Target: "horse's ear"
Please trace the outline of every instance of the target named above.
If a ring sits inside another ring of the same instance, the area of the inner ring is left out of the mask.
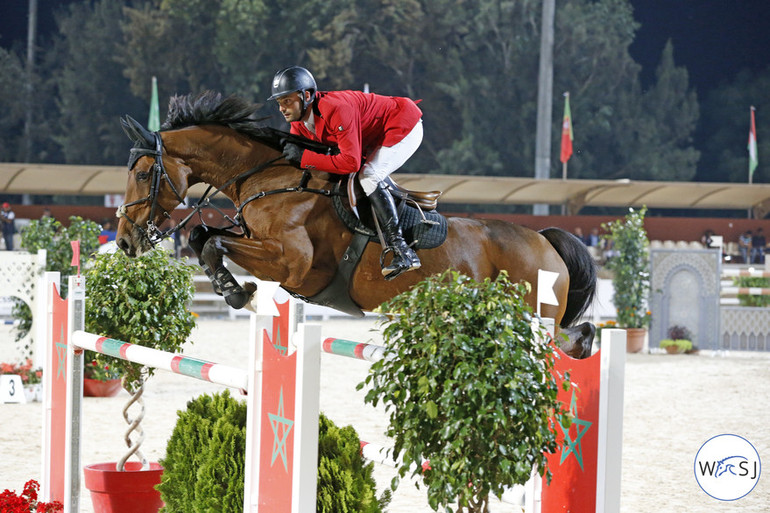
[[[121,117],[120,120],[121,126],[125,134],[133,141],[135,141],[135,135],[136,135],[131,129],[126,118]]]
[[[154,135],[137,121],[128,115],[124,118],[121,118],[121,124],[125,133],[126,133],[131,140],[145,147],[154,149],[155,145],[155,139]]]

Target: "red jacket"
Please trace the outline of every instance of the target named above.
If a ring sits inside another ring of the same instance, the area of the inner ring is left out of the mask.
[[[356,91],[319,92],[312,107],[315,125],[315,134],[311,133],[301,121],[291,123],[291,133],[298,134],[313,140],[338,146],[340,153],[331,157],[310,151],[305,151],[301,163],[302,167],[340,174],[349,174],[360,170],[363,157],[381,146],[392,146],[402,140],[414,127],[423,114],[412,99],[399,97],[390,97]]]

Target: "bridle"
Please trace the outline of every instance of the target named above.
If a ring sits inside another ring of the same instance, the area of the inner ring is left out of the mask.
[[[176,225],[162,232],[154,222],[156,211],[161,208],[158,202],[158,195],[162,179],[166,181],[180,203],[184,203],[184,199],[170,178],[164,166],[162,158],[162,139],[159,132],[151,132],[154,139],[154,149],[137,145],[130,150],[128,169],[132,170],[138,160],[145,156],[153,157],[151,184],[148,196],[122,205],[116,210],[116,217],[127,219],[153,247],[166,238],[181,230],[198,213],[201,223],[206,225],[200,213],[204,207],[214,208],[234,227],[239,227],[246,236],[249,232],[241,214],[243,209],[248,203],[271,195],[292,192],[308,192],[329,197],[343,194],[337,191],[307,187],[311,174],[305,168],[299,185],[260,192],[245,199],[237,209],[234,220],[209,201],[217,194],[227,187],[273,165],[283,159],[283,155],[267,161],[228,180],[212,192],[211,184],[193,208],[191,213]],[[151,204],[150,213],[145,229],[127,214],[127,207],[147,202]],[[170,220],[171,215],[163,208],[162,216]]]
[[[129,171],[133,168],[138,160],[144,156],[150,156],[154,158],[152,168],[151,186],[147,196],[126,204],[121,205],[116,212],[116,217],[125,219],[139,230],[140,234],[145,237],[154,246],[164,238],[174,233],[181,228],[181,223],[163,233],[154,222],[156,211],[161,208],[158,202],[158,194],[161,182],[164,178],[181,204],[185,201],[170,178],[163,164],[162,155],[162,140],[159,132],[152,132],[155,144],[155,149],[138,146],[133,147],[130,151],[128,166]],[[127,207],[147,202],[149,202],[151,206],[146,228],[143,228],[127,214]],[[162,215],[167,218],[172,218],[164,208]]]

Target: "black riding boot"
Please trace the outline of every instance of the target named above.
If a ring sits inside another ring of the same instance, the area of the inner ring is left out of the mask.
[[[416,252],[407,245],[403,238],[398,222],[398,216],[393,198],[381,182],[375,191],[368,196],[373,207],[388,247],[394,255],[390,264],[382,268],[382,273],[386,280],[391,280],[404,272],[420,268],[421,264]]]

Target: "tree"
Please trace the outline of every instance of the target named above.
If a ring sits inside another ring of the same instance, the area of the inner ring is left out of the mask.
[[[703,109],[704,115],[699,126],[699,138],[704,141],[702,150],[703,156],[698,167],[697,179],[708,181],[724,181],[744,183],[748,181],[748,159],[747,144],[749,128],[749,109],[752,105],[756,107],[757,127],[757,144],[759,163],[753,177],[754,183],[766,183],[770,181],[770,173],[767,165],[770,160],[770,131],[766,129],[768,116],[767,108],[770,104],[770,66],[758,74],[747,71],[740,72],[734,81],[722,84],[706,96]]]
[[[128,113],[136,116],[140,112],[148,112],[148,103],[137,99],[130,94],[127,81],[123,74],[123,66],[116,58],[123,44],[120,28],[123,1],[118,0],[99,0],[92,5],[88,3],[71,4],[66,12],[57,17],[60,33],[56,39],[54,51],[60,58],[61,64],[52,73],[58,77],[58,100],[59,116],[55,140],[61,145],[65,162],[81,164],[121,164],[125,162],[127,145],[118,121],[119,117]],[[149,86],[149,77],[145,77]]]
[[[427,279],[381,306],[390,318],[383,332],[387,357],[373,364],[370,374],[358,387],[371,386],[364,401],[376,405],[383,402],[389,415],[389,426],[386,434],[394,439],[393,457],[403,459],[398,468],[399,477],[422,475],[430,507],[435,510],[442,505],[447,511],[488,512],[488,495],[501,496],[505,487],[525,483],[536,466],[541,476],[547,473],[545,452],[554,453],[557,447],[553,418],[570,423],[565,406],[557,401],[558,383],[554,363],[554,346],[545,342],[545,330],[532,322],[534,314],[523,298],[531,290],[528,283],[511,284],[504,271],[493,281],[489,279],[479,283],[452,270]],[[570,385],[567,380],[561,384],[567,391]],[[394,489],[399,482],[396,477],[391,485]],[[448,505],[457,502],[456,511]]]
[[[48,46],[35,87],[57,101],[36,103],[35,159],[56,159],[62,151],[68,163],[122,163],[126,147],[116,120],[119,114],[146,115],[152,75],[158,77],[160,98],[212,89],[262,102],[268,97],[274,72],[293,63],[311,68],[321,89],[361,88],[368,83],[372,92],[422,99],[426,135],[422,147],[406,165],[404,171],[519,176],[533,176],[541,0],[377,0],[303,1],[300,7],[275,0],[98,0],[74,3],[58,18],[61,34]],[[630,0],[564,0],[557,6],[554,57],[554,105],[561,105],[563,91],[570,90],[576,138],[569,176],[583,178],[689,179],[699,156],[691,141],[699,110],[685,70],[674,65],[672,45],[664,49],[654,87],[644,93],[639,80],[640,67],[628,53],[637,29]],[[0,56],[1,88],[17,99],[19,59],[6,51]],[[8,101],[10,115],[0,122],[0,153],[19,145],[5,142],[18,140],[18,101]],[[273,126],[288,128],[272,104],[261,109]],[[553,121],[554,157],[558,147],[560,112],[556,107]],[[560,175],[557,159],[552,158],[552,176]]]
[[[0,134],[4,134],[0,139],[0,160],[7,161],[18,161],[20,157],[18,150],[23,146],[21,138],[23,133],[24,115],[24,103],[23,99],[24,85],[24,67],[17,53],[0,48],[0,112],[4,112],[0,119]]]

